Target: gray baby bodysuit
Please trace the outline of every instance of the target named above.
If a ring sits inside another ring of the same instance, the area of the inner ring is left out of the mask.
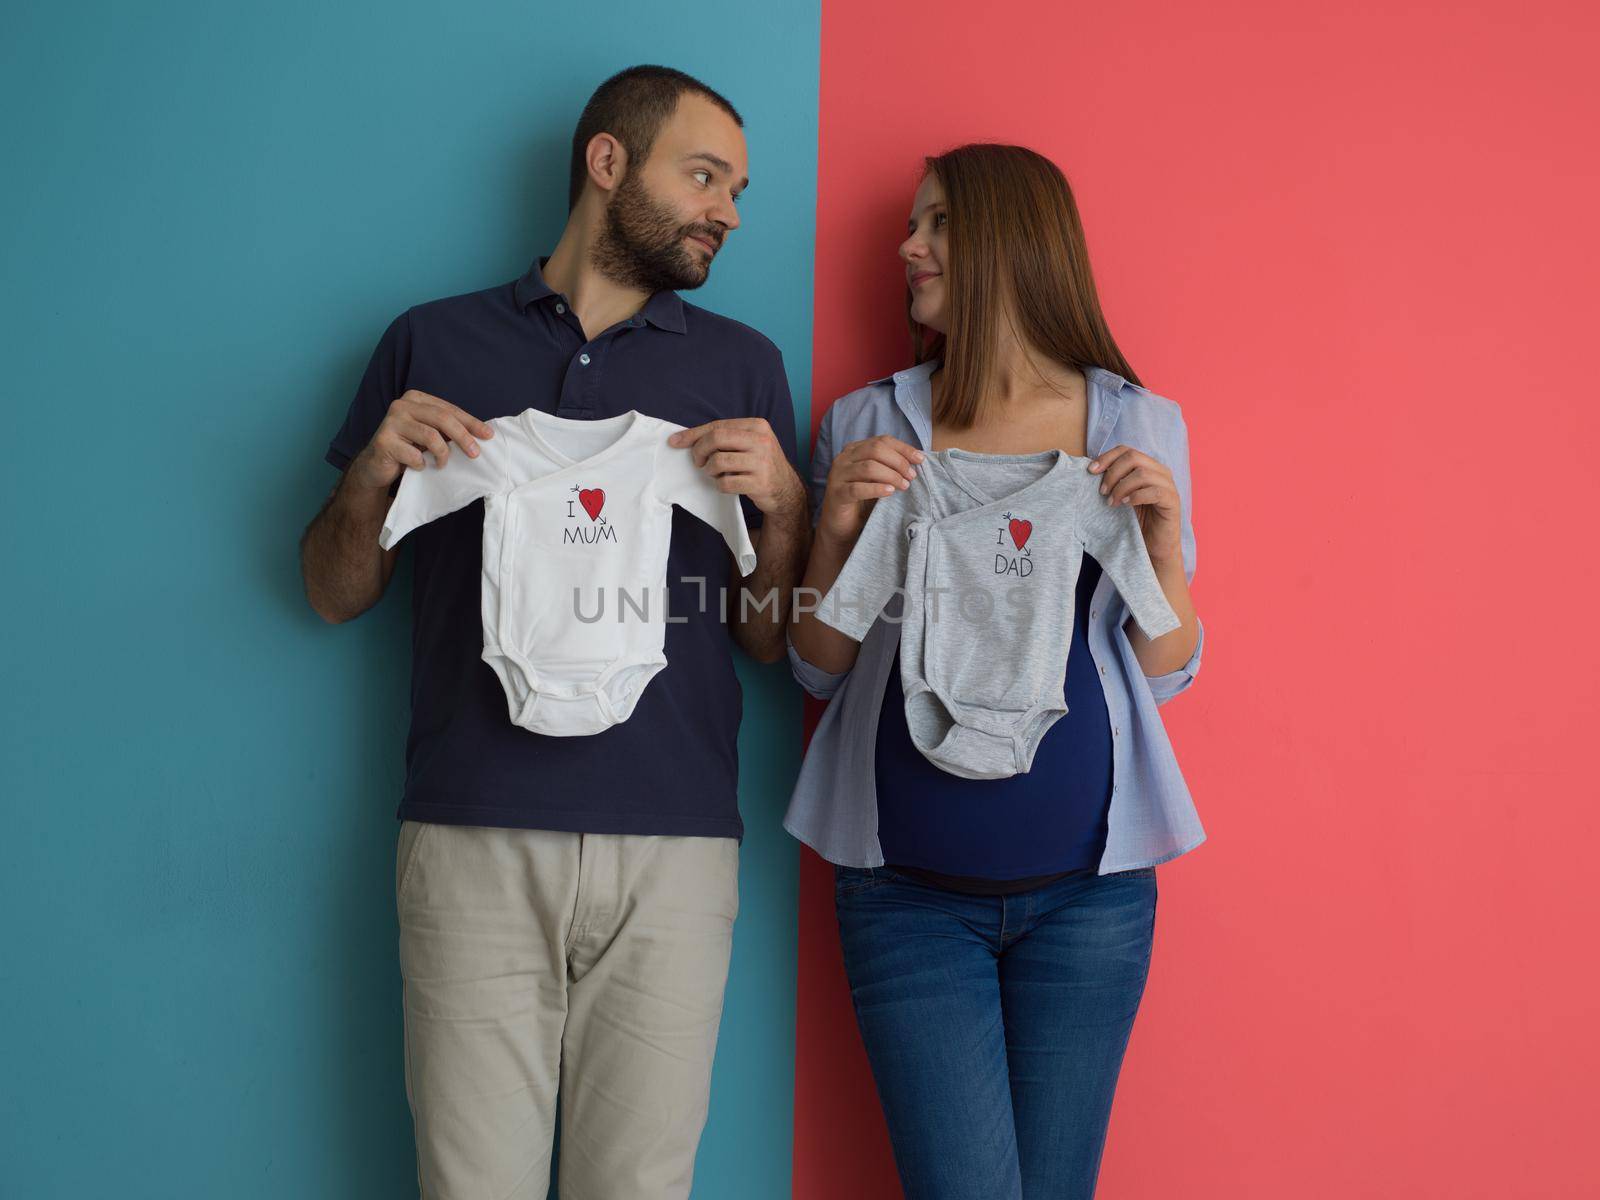
[[[913,742],[928,760],[949,773],[969,778],[1003,778],[1028,771],[1041,737],[1067,710],[1063,686],[1074,618],[1076,587],[1083,553],[1089,552],[1113,581],[1146,637],[1158,637],[1182,625],[1156,579],[1133,508],[1109,503],[1097,490],[1103,477],[1087,471],[1092,459],[1055,450],[1023,455],[989,455],[953,448],[926,455],[909,487],[877,501],[845,566],[817,610],[818,619],[860,642],[896,591],[904,592],[900,649],[906,718]]]

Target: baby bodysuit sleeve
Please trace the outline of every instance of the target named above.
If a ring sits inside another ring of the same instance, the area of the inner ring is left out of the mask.
[[[907,489],[876,499],[854,547],[831,588],[820,603],[815,614],[819,620],[858,642],[863,639],[897,589],[904,588],[909,560],[909,529],[913,521],[927,510],[922,500],[924,487],[920,474]]]
[[[512,430],[498,418],[487,423],[495,430],[495,437],[478,439],[479,455],[471,458],[460,446],[453,445],[442,468],[430,451],[424,451],[425,467],[407,468],[386,516],[379,538],[380,548],[390,549],[412,530],[457,510],[480,498],[510,489],[511,485],[507,464],[512,452]]]
[[[758,559],[749,535],[739,493],[720,491],[715,479],[695,464],[691,449],[670,446],[664,439],[682,426],[670,426],[664,432],[655,456],[652,487],[656,497],[664,503],[677,505],[718,531],[735,557],[741,576],[749,576],[754,570]]]
[[[1166,598],[1150,560],[1136,514],[1130,506],[1108,504],[1095,487],[1088,491],[1082,529],[1085,548],[1112,580],[1145,636],[1153,639],[1180,627],[1182,623]]]

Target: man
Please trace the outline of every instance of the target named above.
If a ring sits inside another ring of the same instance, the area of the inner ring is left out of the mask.
[[[742,702],[728,640],[762,663],[782,658],[786,601],[802,570],[810,535],[805,492],[796,470],[792,405],[779,350],[755,330],[684,302],[676,291],[700,286],[738,218],[736,200],[748,182],[742,120],[726,99],[682,72],[646,65],[614,75],[590,98],[574,134],[568,221],[554,252],[513,283],[413,307],[388,326],[326,459],[344,475],[301,540],[304,581],[311,606],[330,623],[353,619],[381,598],[399,551],[378,548],[383,519],[403,472],[480,454],[488,420],[532,407],[570,419],[602,419],[635,410],[689,427],[671,439],[744,508],[759,562],[743,581],[718,532],[674,508],[668,573],[667,667],[645,687],[629,720],[588,737],[547,737],[512,724],[500,681],[481,657],[480,573],[483,506],[477,502],[415,530],[412,714],[396,866],[408,1097],[415,1120],[420,1190],[426,1199],[546,1196],[558,1095],[561,1103],[561,1195],[592,1200],[687,1197],[704,1117],[738,898],[737,732]],[[765,608],[740,604],[740,584],[759,600],[779,599]]]

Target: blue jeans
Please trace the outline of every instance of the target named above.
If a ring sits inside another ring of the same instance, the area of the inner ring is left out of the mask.
[[[1155,867],[1099,876],[1092,867],[1026,893],[1003,897],[965,895],[925,884],[888,869],[836,867],[836,910],[852,1000],[885,1115],[906,1200],[1089,1200],[1094,1194],[1117,1078],[1149,971],[1157,895]]]

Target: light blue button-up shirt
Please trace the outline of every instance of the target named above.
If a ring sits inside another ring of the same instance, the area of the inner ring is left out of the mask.
[[[1102,574],[1091,600],[1088,642],[1102,685],[1113,736],[1113,784],[1106,845],[1097,871],[1102,874],[1157,865],[1197,847],[1206,837],[1157,709],[1194,683],[1204,644],[1203,622],[1190,660],[1176,671],[1153,677],[1144,675],[1123,627],[1130,614],[1109,576]],[[858,868],[885,864],[878,838],[875,756],[878,717],[899,638],[901,599],[898,592],[865,636],[852,669],[835,675],[806,662],[789,641],[788,655],[794,676],[809,694],[829,701],[805,756],[784,822],[786,829],[830,862]],[[1195,568],[1187,431],[1179,405],[1104,370],[1088,368],[1087,455],[1094,456],[1117,444],[1129,444],[1171,469],[1181,500],[1181,548],[1186,578],[1192,581]],[[886,433],[932,452],[932,410],[930,378],[938,363],[930,361],[871,383],[837,400],[823,417],[812,457],[809,490],[813,524],[818,517],[833,456],[848,443]]]

